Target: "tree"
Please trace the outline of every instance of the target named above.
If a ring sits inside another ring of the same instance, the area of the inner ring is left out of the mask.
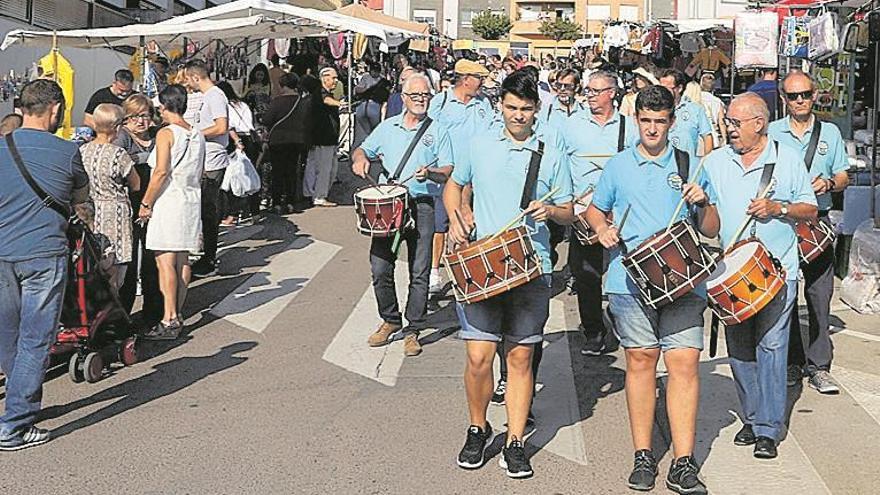
[[[506,14],[493,12],[488,9],[472,17],[472,30],[478,35],[485,40],[497,40],[508,34],[512,27],[510,19]]]
[[[577,23],[560,17],[558,17],[554,20],[544,20],[539,28],[539,32],[543,35],[554,40],[556,44],[554,48],[554,57],[558,48],[559,41],[564,40],[574,40],[580,38],[582,31],[582,27]]]

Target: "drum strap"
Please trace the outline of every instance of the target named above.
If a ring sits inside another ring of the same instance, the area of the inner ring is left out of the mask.
[[[689,179],[690,157],[687,152],[673,147],[675,160],[676,162],[678,174],[682,181],[682,185],[687,184]],[[688,204],[688,211],[691,212],[692,208]],[[693,220],[693,225],[697,225],[697,221]],[[691,213],[687,216],[690,217]]]
[[[820,138],[821,128],[821,123],[818,117],[814,116],[814,122],[811,136],[804,159],[807,170],[810,171],[812,163],[814,160],[817,147]]]
[[[620,152],[624,150],[625,144],[626,127],[625,122],[626,124],[626,119],[623,114],[619,114],[620,121],[619,128],[618,142],[617,151]]]
[[[27,169],[13,139],[13,134],[11,131],[5,138],[9,152],[18,170],[28,185],[40,200],[43,205],[57,212],[66,220],[70,217],[70,213],[67,207],[49,194],[37,183]]]
[[[539,141],[537,151],[532,151],[523,192],[522,195],[520,208],[525,211],[534,196],[534,192],[536,187],[538,175],[541,159],[543,155],[544,145],[544,141]]]
[[[426,116],[422,124],[419,128],[402,157],[398,165],[390,179],[391,182],[397,181],[405,166],[412,154],[415,148],[433,121],[431,118]]]
[[[760,195],[767,187],[770,183],[776,165],[775,161],[770,163],[765,164],[756,195]],[[755,222],[751,222],[751,235],[755,236],[757,226]],[[778,160],[779,146],[779,141],[773,141],[775,146],[776,158]]]
[[[711,318],[710,329],[709,357],[714,358],[717,353],[718,332],[719,330],[720,320],[713,310]]]

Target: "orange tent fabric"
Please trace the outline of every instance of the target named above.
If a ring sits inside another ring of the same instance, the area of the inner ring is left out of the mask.
[[[359,4],[353,4],[337,9],[335,12],[360,19],[395,28],[407,30],[428,35],[430,28],[428,24],[413,22],[386,15],[382,13],[368,8]]]

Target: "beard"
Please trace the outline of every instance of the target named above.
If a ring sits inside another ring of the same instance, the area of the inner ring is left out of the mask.
[[[55,134],[61,126],[64,118],[64,109],[59,107],[59,110],[52,122],[51,121],[47,130],[50,134]]]

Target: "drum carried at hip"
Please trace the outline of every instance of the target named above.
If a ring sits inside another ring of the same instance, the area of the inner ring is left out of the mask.
[[[803,263],[809,263],[819,257],[823,252],[834,244],[836,237],[836,232],[829,222],[823,219],[819,219],[815,221],[798,222],[795,227],[798,243],[799,254],[800,258]]]
[[[409,191],[404,185],[390,184],[380,185],[376,184],[361,188],[354,193],[354,203],[358,220],[357,227],[360,233],[373,237],[392,237],[403,230],[409,223],[411,219],[409,203]]]
[[[598,234],[590,227],[586,217],[588,209],[591,203],[594,190],[590,188],[579,198],[575,200],[574,205],[575,222],[572,224],[572,228],[579,242],[585,246],[593,245],[598,243]],[[606,220],[609,226],[613,223],[610,215]]]

